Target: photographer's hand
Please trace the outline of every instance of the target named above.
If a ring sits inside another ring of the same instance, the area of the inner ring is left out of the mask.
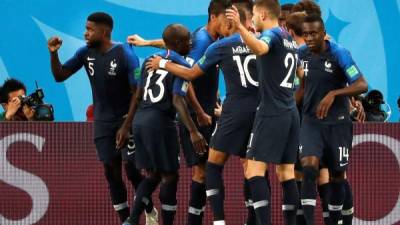
[[[31,121],[35,120],[35,110],[32,108],[26,105],[24,105],[22,109],[23,109],[23,112],[26,117],[29,121]]]
[[[6,109],[5,119],[7,120],[11,120],[12,118],[16,113],[20,107],[21,106],[21,102],[19,98],[18,97],[14,97],[7,105],[7,111]]]

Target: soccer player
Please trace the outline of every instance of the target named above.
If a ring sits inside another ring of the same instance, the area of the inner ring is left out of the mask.
[[[294,164],[296,160],[298,144],[299,120],[294,97],[294,80],[296,71],[301,72],[298,68],[296,54],[297,46],[290,35],[283,29],[279,27],[278,18],[281,10],[277,0],[255,0],[253,10],[253,20],[256,30],[261,33],[259,40],[240,23],[239,15],[235,7],[227,11],[227,17],[232,20],[245,43],[257,57],[257,67],[261,99],[249,141],[247,159],[246,178],[249,180],[253,203],[257,218],[257,224],[264,225],[269,223],[270,217],[267,213],[270,206],[269,188],[264,176],[270,162],[276,164],[276,171],[283,190],[283,203],[282,207],[285,219],[285,224],[295,224],[297,206],[299,196],[294,177]]]
[[[222,175],[224,165],[230,155],[235,155],[241,157],[244,167],[246,164],[245,157],[247,144],[251,131],[256,109],[259,103],[256,64],[256,57],[242,41],[239,34],[234,31],[232,26],[226,19],[225,24],[221,24],[223,39],[216,41],[208,47],[204,56],[190,69],[178,65],[170,62],[166,62],[159,57],[156,57],[148,61],[147,68],[156,69],[161,65],[168,71],[187,80],[192,80],[204,75],[209,68],[214,68],[217,64],[223,72],[227,89],[226,97],[222,109],[222,113],[211,139],[209,154],[206,169],[206,177],[207,195],[213,211],[214,219],[214,224],[225,224],[225,218],[223,205],[224,197],[224,189]],[[252,26],[251,17],[245,15],[251,15],[252,7],[242,7],[243,4],[239,4],[238,10],[241,15],[241,23],[250,30]],[[251,222],[251,215],[246,224],[255,224],[255,220]]]
[[[135,188],[142,181],[143,177],[134,164],[134,149],[127,148],[126,141],[131,125],[133,115],[128,115],[124,120],[124,117],[128,112],[129,105],[131,100],[132,93],[136,88],[135,73],[140,72],[138,59],[133,50],[129,45],[125,44],[116,43],[111,40],[111,34],[113,26],[113,20],[111,16],[102,12],[97,12],[88,16],[86,24],[86,33],[85,31],[86,46],[81,47],[72,58],[68,60],[64,65],[60,63],[57,51],[62,46],[62,40],[58,37],[53,37],[48,40],[48,48],[50,52],[52,73],[57,82],[61,82],[67,79],[84,66],[91,84],[94,106],[94,140],[99,160],[103,163],[105,176],[109,187],[112,203],[122,223],[129,215],[126,188],[122,178],[122,159],[124,159],[124,166],[129,180]],[[146,208],[147,216],[147,224],[158,224],[157,219],[157,214],[150,200]]]
[[[341,214],[344,198],[345,171],[349,162],[349,155],[352,145],[352,125],[349,113],[349,101],[348,97],[362,93],[367,90],[367,83],[347,50],[330,41],[324,39],[326,34],[324,24],[320,16],[316,15],[310,15],[305,18],[302,30],[306,45],[299,48],[299,56],[304,68],[304,77],[305,87],[302,126],[300,133],[300,155],[304,175],[301,198],[305,218],[308,225],[314,225],[314,210],[316,202],[316,181],[321,160],[329,169],[331,188],[331,194],[329,207],[329,216],[332,224],[337,224]]]
[[[217,101],[218,79],[218,68],[212,67],[205,71],[206,75],[194,80],[189,87],[188,92],[188,100],[191,106],[191,115],[201,133],[209,144],[212,133],[215,127],[214,109]],[[207,160],[208,154],[198,155],[194,150],[190,142],[189,133],[183,124],[179,121],[179,132],[181,145],[183,149],[186,162],[187,165],[192,168],[192,180],[190,192],[190,196],[187,221],[187,225],[198,225],[202,224],[206,202],[205,171],[205,164]],[[204,26],[197,29],[192,33],[192,48],[186,58],[188,62],[192,65],[200,59],[204,54],[208,46],[210,45],[221,36],[220,31],[221,24],[225,19],[225,9],[230,6],[225,1],[217,0],[212,0],[209,5],[208,10],[208,23]],[[161,40],[145,40],[137,35],[128,36],[128,42],[140,46],[149,46],[162,47],[166,44]]]
[[[283,27],[284,29],[286,26],[286,22],[287,18],[291,12],[292,8],[293,8],[294,4],[289,3],[287,4],[283,4],[281,7],[281,11],[279,17],[279,26]]]
[[[139,185],[130,218],[123,225],[138,225],[140,217],[150,197],[161,181],[159,198],[161,203],[163,225],[172,225],[177,207],[176,190],[177,192],[179,160],[179,147],[177,130],[175,124],[175,116],[177,112],[190,133],[190,139],[197,153],[204,153],[206,150],[206,143],[204,139],[197,129],[189,114],[184,97],[188,87],[188,82],[174,76],[167,71],[160,69],[147,71],[143,66],[136,96],[136,101],[133,105],[134,110],[139,106],[134,118],[133,127],[134,139],[136,143],[137,151],[136,162],[138,169],[144,169],[147,173],[146,177]],[[163,39],[167,48],[177,52],[181,55],[186,55],[190,49],[190,33],[184,26],[176,24],[168,25],[163,34]],[[165,53],[158,54],[164,58],[169,60],[173,60],[179,64],[184,66],[191,67],[181,56],[170,55],[169,50]]]

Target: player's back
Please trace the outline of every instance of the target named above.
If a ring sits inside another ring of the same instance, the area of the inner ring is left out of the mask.
[[[279,27],[278,27],[264,31],[261,36],[260,39],[267,43],[269,47],[268,53],[257,57],[257,63],[258,77],[260,84],[259,89],[260,87],[261,101],[259,111],[259,115],[268,116],[281,115],[281,114],[295,109],[296,107],[294,96],[294,82],[297,65],[297,46],[290,35],[286,31]]]
[[[169,73],[168,71],[161,69],[154,71],[147,71],[145,67],[146,59],[142,67],[141,77],[139,81],[139,86],[143,89],[142,96],[138,111],[135,116],[134,123],[135,125],[146,126],[153,126],[157,128],[168,127],[174,127],[175,123],[176,111],[173,104],[173,94],[185,95],[187,89],[188,83],[180,78]],[[189,66],[182,57],[173,61],[185,66]],[[166,59],[171,59],[169,54],[160,53],[159,55]]]
[[[224,111],[228,110],[255,111],[259,103],[259,95],[256,62],[256,57],[245,44],[242,40],[239,34],[233,34],[214,43],[208,48],[206,54],[198,63],[201,68],[209,68],[217,64],[222,71],[224,76],[226,91],[226,98],[224,102]]]

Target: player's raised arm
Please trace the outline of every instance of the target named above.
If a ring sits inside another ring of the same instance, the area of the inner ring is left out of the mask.
[[[144,39],[140,36],[137,34],[132,35],[128,36],[127,41],[129,43],[133,45],[143,47],[147,46],[159,48],[165,48],[165,44],[163,40],[164,39],[160,39],[148,40]]]
[[[226,15],[228,19],[232,21],[233,25],[235,26],[237,30],[240,34],[243,40],[253,53],[257,55],[263,55],[269,52],[269,47],[267,43],[263,41],[256,38],[253,33],[250,32],[246,27],[241,24],[240,20],[240,16],[238,11],[236,7],[232,5],[232,8],[226,10]],[[266,16],[264,15],[258,15],[258,14],[254,16]]]
[[[56,81],[57,82],[61,82],[65,80],[70,77],[73,73],[73,72],[67,69],[63,68],[58,56],[58,50],[61,46],[62,45],[62,41],[63,40],[58,37],[53,37],[48,40],[48,47],[50,54],[50,60],[52,73]]]

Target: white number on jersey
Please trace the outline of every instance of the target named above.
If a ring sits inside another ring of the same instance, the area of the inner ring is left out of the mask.
[[[289,52],[286,56],[284,62],[285,66],[288,70],[287,74],[283,81],[281,82],[280,86],[283,87],[288,88],[292,88],[293,86],[293,81],[291,82],[289,82],[289,80],[292,74],[293,70],[297,68],[297,58],[298,58],[297,54],[293,54]]]
[[[258,87],[259,83],[253,80],[250,74],[248,67],[250,60],[256,60],[256,57],[253,53],[252,55],[248,55],[245,59],[243,65],[242,64],[240,56],[237,55],[233,56],[233,60],[236,61],[240,75],[241,83],[243,87],[247,88],[247,84],[246,80],[252,85]]]
[[[143,99],[146,100],[147,100],[148,95],[150,97],[150,101],[153,103],[156,103],[160,101],[163,97],[165,92],[165,88],[163,83],[162,83],[165,77],[167,76],[168,72],[168,71],[163,70],[159,69],[155,71],[156,74],[160,75],[156,82],[156,85],[159,86],[160,91],[157,97],[154,97],[153,92],[150,87],[149,89],[151,78],[154,75],[154,71],[150,71],[146,80],[146,84],[144,88],[144,94]]]

